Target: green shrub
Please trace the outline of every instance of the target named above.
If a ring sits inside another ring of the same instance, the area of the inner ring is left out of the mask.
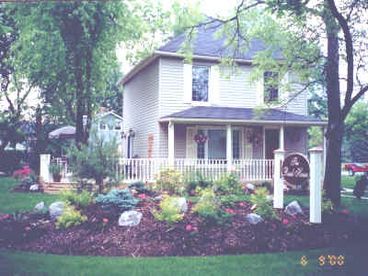
[[[140,201],[134,197],[133,196],[129,190],[129,189],[118,190],[116,189],[112,189],[108,194],[104,195],[105,194],[100,194],[96,197],[95,201],[96,203],[101,205],[103,209],[116,209],[120,211],[124,211],[133,209],[138,203]]]
[[[160,203],[160,211],[155,210],[153,211],[153,215],[157,220],[161,221],[165,221],[170,224],[172,224],[182,220],[184,216],[185,215],[181,212],[180,207],[177,203],[178,197],[168,196],[164,196]]]
[[[136,182],[132,183],[128,186],[128,187],[135,190],[139,193],[149,193],[150,191],[145,185],[145,183],[141,181]]]
[[[221,196],[220,201],[221,201],[221,205],[227,207],[231,207],[236,204],[235,203],[239,201],[239,196],[234,194],[229,194],[231,195],[227,195]]]
[[[64,229],[81,224],[87,220],[87,217],[83,215],[77,210],[74,207],[67,204],[64,208],[62,215],[57,218],[56,224],[56,228],[59,229]]]
[[[230,194],[241,194],[242,192],[242,187],[240,182],[238,178],[235,174],[231,173],[227,175],[222,177],[214,183],[216,193],[223,195]]]
[[[191,192],[196,191],[197,188],[201,188],[201,189],[213,186],[213,184],[212,180],[208,179],[205,177],[199,172],[194,172],[196,173],[193,173],[186,175],[184,182],[187,193],[193,193]]]
[[[64,190],[66,191],[62,191],[60,195],[61,196],[61,200],[69,203],[72,205],[73,205],[78,208],[84,208],[90,204],[92,202],[93,198],[90,192],[84,190],[84,191],[79,192],[75,192],[71,190]]]
[[[157,179],[157,184],[160,191],[165,191],[171,194],[179,194],[179,195],[183,194],[185,188],[183,183],[182,176],[180,172],[174,169],[167,169],[160,171],[159,175]]]
[[[220,207],[220,203],[214,191],[210,188],[207,188],[200,191],[201,196],[197,204],[193,207],[193,211],[203,218],[207,224],[221,225],[227,222],[231,216],[231,215],[223,211]]]
[[[108,178],[112,178],[116,177],[114,168],[119,157],[119,154],[117,150],[117,144],[115,140],[113,140],[106,142],[100,139],[93,131],[89,139],[88,145],[84,145],[79,148],[75,146],[70,147],[68,153],[68,157],[71,169],[75,176],[76,176],[80,179],[94,179],[98,188],[98,192],[102,193],[105,187],[104,179]]]
[[[251,199],[250,199],[252,204],[256,205],[255,213],[259,215],[265,219],[273,219],[277,218],[277,217],[276,213],[271,204],[268,200],[267,197],[269,193],[267,189],[267,188],[262,187],[255,190],[254,194],[251,195]]]

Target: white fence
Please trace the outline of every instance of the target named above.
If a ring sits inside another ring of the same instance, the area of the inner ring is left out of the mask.
[[[181,172],[184,176],[196,173],[200,174],[204,177],[215,180],[228,173],[227,161],[223,159],[213,160],[215,159],[175,159],[173,164],[170,165],[169,160],[165,158],[139,159],[127,159],[121,158],[116,162],[114,170],[117,178],[130,182],[131,181],[143,181],[154,182],[160,171],[169,168],[173,168]],[[250,159],[248,160],[232,160],[231,172],[237,174],[241,181],[272,181],[274,160],[264,159]]]

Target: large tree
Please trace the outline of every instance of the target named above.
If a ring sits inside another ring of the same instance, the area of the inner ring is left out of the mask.
[[[236,7],[234,16],[221,20],[228,26],[225,31],[230,41],[229,45],[246,48],[247,44],[241,43],[255,37],[263,39],[268,46],[264,52],[258,54],[254,62],[260,70],[267,69],[277,70],[281,75],[289,71],[297,72],[299,80],[305,84],[305,90],[316,84],[324,86],[327,96],[328,125],[326,134],[327,142],[327,155],[324,185],[327,195],[336,205],[340,205],[341,171],[341,150],[344,131],[344,122],[352,107],[363,95],[368,89],[368,80],[362,76],[367,73],[367,50],[366,31],[368,27],[367,13],[368,9],[368,2],[364,0],[318,0],[314,1],[304,0],[244,0]],[[272,53],[281,49],[284,58],[283,62],[275,62]],[[249,16],[258,8],[262,9],[264,16]],[[270,19],[267,15],[271,15],[272,20],[264,21]],[[315,51],[318,47],[322,51]]]

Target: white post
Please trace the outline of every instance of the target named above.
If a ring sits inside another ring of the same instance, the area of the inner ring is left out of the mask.
[[[40,177],[41,181],[49,182],[50,180],[49,166],[50,166],[51,155],[49,154],[40,154]]]
[[[321,199],[322,176],[322,156],[323,150],[318,147],[309,150],[310,156],[310,223],[321,223],[321,203],[322,197]]]
[[[282,164],[285,155],[285,151],[281,149],[274,150],[274,188],[273,203],[273,207],[279,209],[283,209],[284,207],[284,202],[283,197],[284,199],[283,190],[283,179],[281,174]]]
[[[226,154],[227,166],[227,170],[229,173],[232,169],[232,157],[233,152],[232,143],[232,129],[231,124],[227,124],[229,125],[226,125]]]
[[[279,149],[281,150],[285,150],[284,144],[285,146],[284,137],[284,126],[281,126],[279,132]]]
[[[323,142],[323,165],[322,163],[323,171],[323,176],[322,176],[324,179],[324,175],[326,163],[327,146],[327,144],[326,133],[327,129],[324,127],[322,128]]]
[[[175,142],[174,123],[173,123],[170,121],[168,125],[168,158],[169,166],[174,166],[174,164]]]

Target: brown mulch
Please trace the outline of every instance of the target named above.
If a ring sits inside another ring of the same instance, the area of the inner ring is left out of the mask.
[[[236,254],[244,253],[275,252],[325,247],[348,241],[352,236],[356,224],[350,215],[335,214],[326,218],[327,223],[316,225],[309,224],[308,210],[304,210],[306,215],[294,217],[288,216],[279,211],[280,220],[272,220],[263,222],[257,225],[250,225],[245,219],[245,215],[251,213],[250,204],[246,202],[238,203],[229,210],[234,213],[227,224],[221,225],[209,225],[190,210],[193,204],[189,203],[189,210],[185,215],[184,220],[173,225],[155,220],[151,211],[157,207],[157,203],[151,200],[143,200],[136,209],[144,214],[140,224],[134,227],[120,227],[117,223],[120,213],[103,211],[98,205],[92,205],[83,211],[89,220],[81,225],[62,230],[56,229],[53,222],[48,219],[47,215],[35,217],[31,215],[20,222],[0,218],[0,247],[10,248],[20,250],[58,254],[118,256],[174,256]]]

